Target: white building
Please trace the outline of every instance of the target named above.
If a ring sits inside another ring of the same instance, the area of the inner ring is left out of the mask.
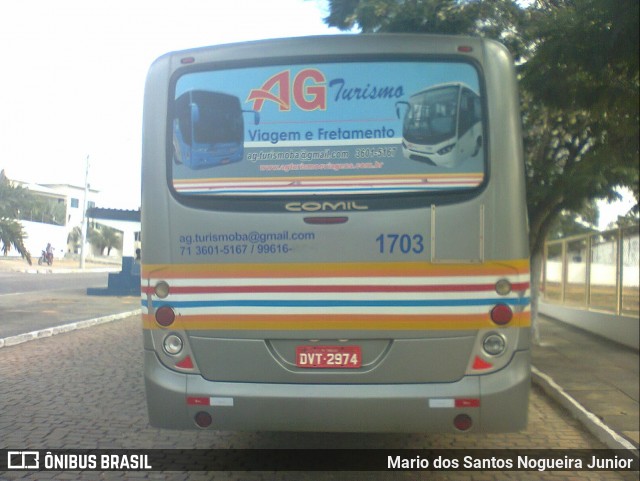
[[[30,218],[29,214],[21,216],[30,220],[20,220],[26,234],[25,245],[33,257],[37,258],[49,242],[54,247],[54,256],[58,258],[79,255],[80,248],[72,242],[68,242],[70,235],[76,227],[82,228],[85,188],[68,184],[32,184],[19,181],[11,181],[16,185],[22,186],[37,196],[47,199],[54,205],[63,205],[64,209],[56,209],[56,213],[60,212],[54,223],[45,223],[40,219]],[[131,255],[135,250],[132,231],[139,233],[140,229],[139,223],[129,223],[124,229],[107,221],[96,219],[93,223],[103,225],[109,225],[125,233],[122,250],[112,249],[109,257],[118,259],[123,255]],[[87,209],[94,209],[99,200],[100,196],[99,190],[88,188],[87,193]],[[88,242],[85,246],[86,257],[93,258],[99,257],[101,253],[96,251]]]
[[[68,184],[35,184],[36,187],[44,188],[54,192],[65,199],[66,205],[66,225],[72,227],[81,226],[83,218],[82,211],[85,191],[84,187],[75,186]],[[89,188],[87,191],[87,208],[95,207],[99,197],[99,191],[94,189]]]

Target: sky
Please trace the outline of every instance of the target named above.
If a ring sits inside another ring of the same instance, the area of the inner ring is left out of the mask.
[[[101,191],[100,207],[136,209],[140,206],[140,172],[142,101],[146,73],[154,59],[166,52],[201,46],[270,38],[341,33],[327,27],[322,20],[327,14],[327,0],[112,0],[108,2],[92,0],[21,0],[0,2],[0,56],[4,71],[0,79],[0,167],[10,179],[43,184],[54,183],[84,185],[86,160],[89,156],[89,186]],[[627,210],[630,201],[627,197],[622,203],[601,203],[600,226],[605,226]]]
[[[137,209],[140,204],[141,125],[144,82],[150,63],[166,52],[195,47],[259,39],[341,33],[327,27],[322,20],[327,14],[326,0],[115,0],[98,2],[94,0],[20,0],[0,2],[0,56],[3,66],[0,82],[0,170],[4,169],[9,179],[42,184],[56,183],[84,186],[86,160],[89,155],[89,185],[101,191],[101,207]]]

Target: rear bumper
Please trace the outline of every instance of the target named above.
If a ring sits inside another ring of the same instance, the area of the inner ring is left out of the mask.
[[[169,370],[159,362],[154,352],[146,350],[145,355],[145,383],[150,422],[152,426],[171,429],[195,429],[194,416],[201,411],[209,412],[213,420],[211,428],[223,430],[266,431],[400,432],[457,432],[453,425],[454,416],[465,413],[473,419],[473,426],[469,432],[507,432],[526,428],[530,378],[530,351],[518,351],[506,368],[495,373],[482,376],[468,376],[455,383],[363,385],[309,384],[289,384],[210,382],[197,375],[186,375]],[[481,398],[480,407],[441,407],[453,398]],[[209,405],[189,405],[186,399],[191,396],[210,399]]]

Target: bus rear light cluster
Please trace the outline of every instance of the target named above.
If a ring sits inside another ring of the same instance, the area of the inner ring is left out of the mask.
[[[506,325],[512,320],[513,316],[513,311],[508,305],[504,304],[497,304],[491,311],[490,315],[491,319],[495,324],[500,325]]]
[[[162,327],[169,327],[175,320],[175,313],[173,309],[169,306],[163,306],[158,308],[155,312],[155,319],[158,324]]]

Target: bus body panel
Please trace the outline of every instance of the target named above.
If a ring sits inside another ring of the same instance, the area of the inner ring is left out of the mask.
[[[314,385],[259,383],[209,382],[199,376],[161,373],[163,369],[153,352],[145,351],[145,373],[148,395],[161,397],[169,408],[160,410],[151,402],[149,412],[151,425],[174,429],[189,429],[194,427],[193,417],[203,409],[203,404],[186,405],[185,399],[192,394],[204,399],[212,415],[214,428],[224,430],[268,431],[302,431],[365,432],[459,432],[452,426],[452,419],[459,414],[470,414],[476,421],[473,431],[492,432],[520,430],[526,428],[527,412],[520,407],[528,402],[530,383],[530,362],[527,351],[518,353],[506,370],[480,377],[468,376],[455,383],[369,384],[350,386],[331,384]],[[482,397],[480,407],[455,407],[454,399],[469,399]],[[503,381],[506,376],[511,381],[507,386]]]
[[[498,43],[476,39],[400,35],[360,36],[278,40],[202,49],[165,55],[152,65],[146,86],[143,146],[143,211],[142,296],[147,398],[151,425],[170,428],[195,428],[194,415],[204,411],[212,416],[216,429],[366,431],[455,431],[452,418],[463,412],[473,417],[473,431],[511,431],[525,427],[529,384],[529,276],[527,225],[524,197],[524,179],[515,77],[508,53]],[[252,199],[238,198],[239,210],[219,208],[174,187],[170,175],[173,128],[169,103],[176,74],[185,69],[181,58],[194,58],[198,68],[259,64],[276,53],[279,64],[313,62],[312,51],[325,58],[396,55],[456,58],[458,43],[473,47],[464,59],[475,63],[482,77],[484,120],[482,147],[487,164],[480,184],[456,197],[427,194],[423,202],[405,207],[401,198],[388,194],[390,206],[380,211],[369,196],[290,196],[276,212],[241,207]],[[351,355],[357,347],[361,365],[317,368],[299,367],[298,348],[336,347]],[[506,351],[494,358],[483,352],[483,342],[492,335],[504,340]],[[493,307],[507,304],[514,317],[503,327],[490,320]],[[185,342],[179,357],[166,352],[164,342],[172,334]],[[176,317],[168,328],[155,321],[161,308],[170,306]],[[513,286],[508,294],[496,293],[496,284],[506,280]],[[168,296],[159,297],[155,287],[164,281],[170,286]],[[315,223],[320,218],[336,218],[338,223]]]

